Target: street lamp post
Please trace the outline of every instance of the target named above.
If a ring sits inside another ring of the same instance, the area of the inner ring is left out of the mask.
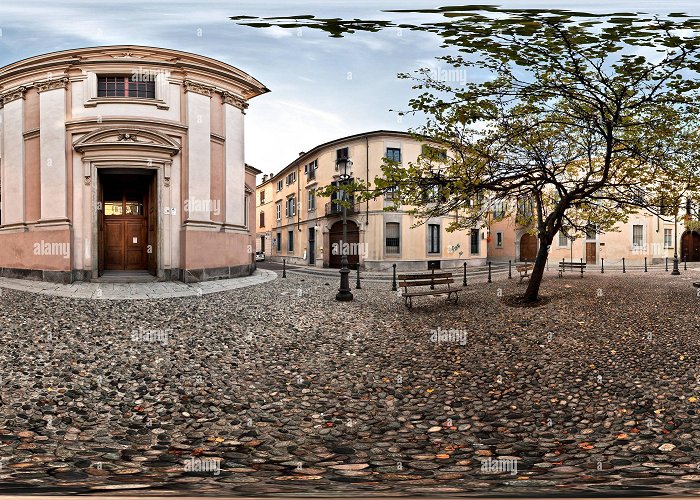
[[[350,290],[348,260],[346,248],[350,248],[347,244],[347,207],[343,203],[342,211],[343,240],[341,246],[341,259],[340,280],[340,286],[336,298],[337,301],[353,301],[353,295]],[[340,179],[342,183],[346,183],[350,176],[349,172],[352,165],[352,161],[346,158],[336,160],[341,172]],[[346,202],[346,190],[342,189],[342,202]]]
[[[670,275],[680,275],[679,267],[678,250],[678,244],[677,231],[678,227],[677,220],[678,216],[677,211],[674,217],[674,247],[673,270]]]

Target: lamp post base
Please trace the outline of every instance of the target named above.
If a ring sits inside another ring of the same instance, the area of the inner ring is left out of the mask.
[[[350,270],[344,266],[340,271],[341,279],[340,287],[338,292],[336,295],[336,301],[353,301],[353,295],[350,290],[349,283],[349,276]]]
[[[673,269],[671,273],[669,274],[676,276],[681,274],[679,270],[679,262],[677,256],[674,256],[673,265]]]

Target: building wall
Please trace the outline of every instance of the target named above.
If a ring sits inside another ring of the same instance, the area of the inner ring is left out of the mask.
[[[381,131],[342,139],[317,147],[301,156],[277,174],[257,187],[258,211],[258,236],[269,235],[270,246],[266,246],[266,255],[273,260],[299,264],[311,263],[309,229],[314,228],[316,237],[315,266],[329,266],[332,251],[329,233],[334,223],[342,220],[341,214],[330,214],[330,197],[316,197],[315,208],[309,206],[309,190],[326,186],[337,180],[340,172],[336,171],[336,150],[347,147],[352,164],[352,178],[372,181],[382,174],[381,168],[388,147],[401,149],[402,164],[416,161],[421,152],[421,144],[407,133]],[[412,207],[403,207],[394,213],[383,210],[392,203],[382,197],[359,204],[347,219],[359,227],[359,263],[365,269],[390,269],[395,262],[398,269],[426,270],[430,261],[440,261],[442,267],[458,266],[465,262],[474,265],[485,263],[487,250],[485,228],[480,228],[479,252],[470,254],[470,231],[446,232],[452,217],[440,217],[427,223],[440,225],[440,252],[434,254],[428,253],[428,224],[412,227],[419,221],[407,212]],[[400,223],[400,254],[390,254],[385,251],[386,222]],[[292,215],[285,215],[285,205],[290,196],[296,199],[296,212]],[[313,179],[309,179],[303,168],[315,160],[318,166]],[[265,212],[266,227],[259,227],[259,212]],[[265,203],[261,206],[258,199],[261,191],[265,191]],[[293,250],[289,250],[289,231],[293,233]],[[296,180],[288,184],[287,177],[291,174],[296,175]],[[281,242],[279,251],[276,242],[279,237]],[[276,216],[279,202],[280,218]]]
[[[3,118],[0,133],[0,187],[0,268],[5,275],[58,279],[55,271],[61,271],[60,281],[96,278],[98,254],[97,205],[101,172],[110,169],[151,170],[157,177],[158,276],[164,279],[207,279],[231,275],[253,271],[253,195],[257,170],[244,164],[244,115],[248,99],[268,91],[261,84],[236,68],[208,58],[172,50],[130,46],[116,46],[58,52],[31,58],[0,68],[0,112]],[[155,81],[156,98],[97,97],[98,75],[119,75],[139,77],[144,74]],[[40,248],[60,249],[69,246],[68,255],[45,255]]]
[[[595,247],[595,264],[599,266],[602,258],[606,264],[621,265],[623,257],[628,265],[643,265],[645,256],[648,264],[664,262],[666,258],[672,259],[674,252],[673,244],[674,226],[673,221],[666,221],[669,217],[662,218],[647,212],[630,215],[628,222],[618,224],[613,231],[596,234],[594,238],[580,237],[561,246],[558,233],[555,237],[550,248],[549,259],[550,265],[561,260],[579,262],[582,258],[584,262],[592,261],[586,254],[587,250],[586,243],[593,243]],[[517,226],[513,216],[500,221],[491,222],[488,250],[489,259],[495,261],[520,261],[519,243],[521,237],[528,229]],[[633,225],[642,225],[643,242],[641,246],[633,246]],[[679,219],[678,228],[678,243],[680,255],[681,236],[685,230],[685,223]],[[670,246],[664,244],[664,230],[671,230],[672,242]],[[497,247],[497,232],[503,233],[503,246]]]

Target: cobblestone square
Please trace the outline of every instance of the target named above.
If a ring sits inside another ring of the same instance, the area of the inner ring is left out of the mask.
[[[700,494],[700,371],[698,359],[700,299],[691,285],[695,270],[678,279],[659,273],[556,278],[551,270],[542,285],[548,304],[534,308],[509,307],[503,301],[523,288],[515,280],[470,283],[456,306],[434,297],[419,298],[410,312],[387,282],[367,281],[351,303],[336,303],[337,278],[296,273],[255,286],[195,297],[129,301],[74,299],[3,289],[0,304],[0,459],[0,493],[109,492],[147,490],[155,494],[268,495],[321,494],[368,496],[383,494],[442,495],[540,495],[554,491],[566,495]]]

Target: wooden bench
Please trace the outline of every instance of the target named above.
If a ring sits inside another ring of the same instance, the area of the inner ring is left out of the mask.
[[[457,303],[458,301],[458,292],[462,290],[462,285],[452,285],[456,282],[451,272],[434,273],[434,269],[430,274],[402,274],[398,276],[399,280],[399,286],[404,289],[402,293],[406,307],[412,308],[412,298],[419,296],[432,296],[447,295],[447,301]],[[429,289],[419,289],[429,287]]]
[[[520,278],[519,282],[522,282],[524,278],[525,279],[529,279],[532,275],[528,273],[534,268],[533,264],[526,263],[521,265],[516,265],[516,269],[519,273],[520,274]]]
[[[563,274],[567,268],[572,271],[576,270],[580,272],[580,277],[582,278],[587,265],[585,262],[567,262],[561,261],[563,262],[559,262],[559,277],[562,278]]]

